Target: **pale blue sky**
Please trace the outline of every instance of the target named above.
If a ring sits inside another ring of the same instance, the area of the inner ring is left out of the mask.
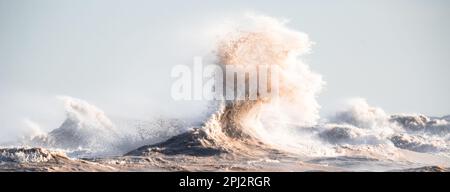
[[[450,90],[448,86],[450,66],[450,0],[351,0],[289,1],[209,1],[191,0],[187,1],[85,0],[0,0],[0,139],[6,135],[16,133],[21,121],[25,118],[38,122],[46,129],[53,129],[61,123],[64,115],[54,95],[68,95],[86,100],[97,105],[110,115],[144,117],[151,113],[183,113],[192,114],[191,110],[178,110],[182,108],[192,108],[196,103],[177,103],[170,100],[171,66],[178,64],[190,64],[192,57],[204,54],[206,44],[198,33],[200,26],[212,24],[224,17],[238,15],[248,11],[290,20],[288,26],[307,33],[316,44],[311,55],[305,58],[313,70],[323,75],[328,84],[319,98],[323,115],[335,111],[343,100],[356,96],[367,98],[368,102],[391,113],[414,112],[440,116],[450,113]]]

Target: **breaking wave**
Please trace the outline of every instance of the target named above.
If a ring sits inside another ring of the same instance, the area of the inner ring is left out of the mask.
[[[27,125],[29,125],[32,132],[20,140],[21,144],[27,146],[51,148],[51,149],[64,150],[69,156],[78,157],[86,157],[110,155],[117,155],[142,145],[146,143],[160,141],[182,132],[184,127],[189,125],[185,122],[177,119],[154,119],[150,121],[120,121],[120,123],[113,123],[101,109],[83,100],[65,96],[58,97],[63,103],[66,114],[66,118],[62,124],[57,128],[47,133],[43,132],[37,124],[31,121],[26,120]]]
[[[382,145],[388,148],[399,148],[417,152],[432,153],[436,153],[440,152],[445,155],[449,155],[449,141],[450,125],[445,118],[431,118],[424,115],[406,114],[395,114],[389,115],[379,108],[369,106],[364,99],[353,99],[348,109],[337,113],[328,124],[324,125],[325,129],[318,135],[323,141],[335,144],[368,145]]]
[[[316,124],[319,117],[319,106],[316,100],[317,95],[324,83],[321,76],[311,71],[298,57],[308,52],[311,44],[306,34],[287,29],[283,23],[269,17],[252,15],[246,17],[245,21],[234,26],[224,33],[218,43],[218,47],[216,51],[217,64],[224,68],[229,65],[242,65],[255,67],[262,66],[277,67],[279,74],[278,95],[273,95],[266,97],[259,97],[255,100],[219,100],[218,110],[207,120],[202,128],[193,130],[186,135],[189,145],[175,145],[171,142],[180,142],[173,139],[155,146],[163,149],[158,151],[164,153],[191,151],[178,149],[194,145],[197,149],[205,149],[217,153],[225,152],[229,154],[251,156],[265,154],[271,150],[279,150],[274,146],[285,144],[284,138],[274,138],[269,135],[276,132],[285,131],[282,124],[270,124],[276,122],[294,122],[298,125],[309,126]],[[225,90],[231,90],[240,94],[245,94],[247,90],[242,90],[238,87],[233,87],[234,83],[225,82],[224,86]],[[148,147],[144,147],[128,154],[136,155],[148,152]]]
[[[56,159],[61,158],[66,159],[68,158],[63,152],[51,151],[45,149],[39,148],[12,148],[10,149],[0,149],[0,163],[3,162],[27,163],[38,163],[47,162]]]

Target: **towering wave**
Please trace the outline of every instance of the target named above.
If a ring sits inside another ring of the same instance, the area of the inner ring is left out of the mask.
[[[312,43],[305,34],[288,29],[283,22],[264,16],[247,15],[243,21],[233,24],[231,28],[222,35],[216,51],[217,62],[223,69],[230,65],[243,65],[248,67],[269,66],[276,67],[279,73],[278,94],[265,97],[259,97],[255,100],[246,99],[222,100],[217,111],[209,119],[202,128],[193,130],[183,135],[156,145],[146,146],[127,154],[132,155],[140,155],[155,151],[164,153],[213,154],[224,152],[231,154],[248,155],[263,154],[273,149],[281,149],[276,147],[286,141],[281,138],[271,138],[272,133],[283,129],[285,123],[294,123],[299,126],[313,126],[319,118],[318,112],[320,107],[316,100],[317,95],[324,83],[319,75],[311,71],[308,66],[301,62],[298,57],[308,52]],[[235,87],[233,82],[225,82],[225,90],[232,90],[242,94],[247,90],[239,90]]]

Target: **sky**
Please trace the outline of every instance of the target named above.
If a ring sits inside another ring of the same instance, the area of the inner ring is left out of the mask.
[[[321,115],[330,114],[339,109],[342,102],[351,97],[363,97],[372,105],[380,107],[390,113],[419,113],[435,116],[450,115],[450,91],[449,87],[450,55],[450,0],[335,0],[303,1],[299,0],[211,1],[192,0],[188,1],[90,0],[0,0],[0,140],[19,134],[21,130],[26,129],[25,120],[36,122],[45,130],[51,130],[59,126],[65,118],[62,103],[55,98],[60,95],[66,95],[85,100],[101,108],[110,116],[141,119],[156,115],[195,116],[203,113],[203,103],[173,101],[170,96],[170,86],[174,80],[170,76],[171,67],[180,64],[191,64],[194,56],[201,56],[210,51],[211,46],[204,30],[228,17],[250,12],[288,20],[290,28],[307,33],[315,44],[312,48],[312,53],[304,58],[314,72],[321,73],[327,84],[318,99],[322,107]]]

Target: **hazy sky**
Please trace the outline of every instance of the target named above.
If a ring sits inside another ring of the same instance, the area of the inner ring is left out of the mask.
[[[314,42],[313,53],[305,58],[313,70],[323,75],[328,85],[318,99],[322,106],[322,114],[327,114],[337,109],[339,103],[350,97],[365,97],[370,104],[381,107],[389,113],[414,112],[437,116],[450,114],[450,75],[450,0],[407,0],[301,1],[297,0],[289,1],[209,1],[191,0],[187,1],[85,0],[0,0],[0,140],[11,134],[16,134],[23,125],[24,118],[38,123],[47,130],[55,128],[64,120],[62,105],[54,97],[58,95],[67,95],[86,100],[98,106],[111,116],[144,118],[153,114],[199,114],[202,110],[193,102],[173,102],[170,97],[170,69],[177,64],[191,64],[193,56],[200,56],[209,51],[207,39],[202,37],[201,29],[221,21],[224,17],[238,15],[250,11],[278,18],[289,19],[291,28],[307,33]]]

